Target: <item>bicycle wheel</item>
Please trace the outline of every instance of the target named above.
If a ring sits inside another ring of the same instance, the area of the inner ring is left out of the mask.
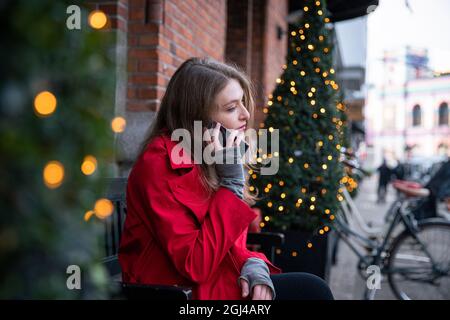
[[[422,220],[418,225],[419,230],[416,234],[420,242],[413,237],[410,232],[406,231],[402,232],[394,241],[389,251],[388,270],[387,268],[389,284],[392,290],[398,299],[407,300],[431,300],[450,299],[450,223],[444,221],[428,220]]]

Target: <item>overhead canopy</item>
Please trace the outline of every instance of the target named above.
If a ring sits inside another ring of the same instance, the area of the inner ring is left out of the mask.
[[[331,22],[337,22],[351,19],[359,17],[366,15],[375,9],[379,5],[379,0],[350,0],[352,1],[344,0],[327,0],[327,7],[330,13],[330,18]],[[289,0],[289,12],[290,14],[296,11],[303,9],[304,3],[302,0]]]

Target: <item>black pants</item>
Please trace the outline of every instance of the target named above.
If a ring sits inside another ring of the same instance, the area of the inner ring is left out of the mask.
[[[273,274],[271,277],[275,290],[276,295],[275,300],[333,300],[334,298],[328,285],[320,278],[314,275],[308,273],[294,272],[287,272],[289,273]]]

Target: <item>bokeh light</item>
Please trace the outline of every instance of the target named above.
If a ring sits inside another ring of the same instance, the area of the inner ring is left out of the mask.
[[[34,100],[34,107],[35,111],[38,116],[48,116],[52,114],[56,109],[57,103],[56,97],[50,92],[48,91],[44,91],[42,92],[41,92],[37,95],[36,96]]]
[[[90,175],[94,173],[97,167],[97,161],[95,157],[90,155],[89,155],[85,157],[83,162],[81,166],[81,171],[86,175]]]
[[[113,213],[114,207],[111,201],[107,199],[103,198],[96,201],[94,209],[95,213],[95,214],[98,218],[103,219],[109,216]]]
[[[108,19],[104,12],[100,11],[101,10],[97,10],[91,12],[88,19],[90,26],[95,29],[100,29],[104,27],[107,23]]]
[[[116,133],[120,133],[124,131],[126,127],[126,121],[124,118],[119,116],[120,117],[116,117],[112,120],[111,125],[112,130]]]
[[[64,177],[64,168],[62,164],[60,162],[56,161],[50,161],[45,167],[43,171],[43,176],[44,182],[47,187],[51,189],[54,189],[58,187],[62,184]]]

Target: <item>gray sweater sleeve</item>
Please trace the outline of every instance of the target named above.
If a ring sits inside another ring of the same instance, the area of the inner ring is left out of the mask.
[[[243,189],[245,181],[244,168],[242,162],[240,153],[238,148],[236,146],[222,149],[215,153],[215,168],[220,180],[220,185],[226,187],[234,193],[240,198],[243,199]]]
[[[271,288],[272,292],[272,300],[274,300],[276,295],[274,286],[272,281],[270,275],[269,269],[266,263],[262,260],[258,258],[252,258],[247,259],[247,260],[243,267],[241,271],[241,275],[238,279],[238,283],[240,286],[240,279],[246,280],[249,284],[249,289],[251,293],[254,286],[258,284],[266,285]]]

